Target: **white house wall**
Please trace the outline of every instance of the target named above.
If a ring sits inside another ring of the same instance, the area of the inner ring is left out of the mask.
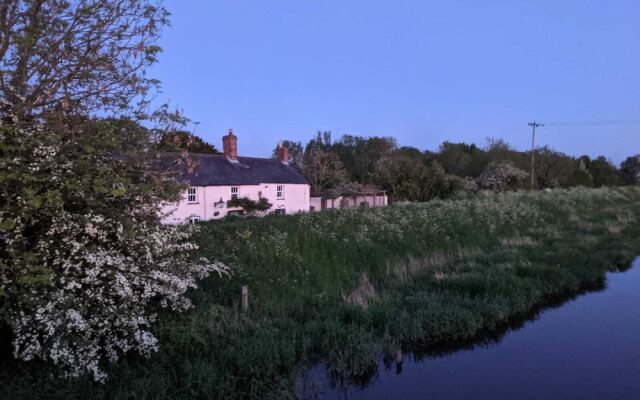
[[[354,208],[362,205],[362,203],[366,203],[370,207],[384,207],[388,205],[388,197],[385,195],[360,195],[355,197],[351,196],[347,197],[340,196],[334,199],[325,199],[324,209]],[[314,211],[318,211],[322,209],[323,197],[311,197],[310,204]]]
[[[162,222],[168,224],[178,224],[183,223],[194,217],[204,220],[220,219],[226,216],[228,212],[242,209],[238,208],[227,208],[226,204],[231,198],[231,186],[203,186],[197,187],[196,202],[192,203],[187,201],[187,190],[179,203],[165,206],[162,211],[163,215]],[[266,198],[273,206],[267,213],[273,212],[277,209],[283,209],[287,215],[299,212],[308,212],[310,207],[309,184],[269,184],[255,185],[238,185],[238,198],[247,197],[255,201],[259,200],[260,196]],[[277,199],[277,186],[284,186],[284,199]],[[215,202],[219,202],[223,203],[216,206]]]

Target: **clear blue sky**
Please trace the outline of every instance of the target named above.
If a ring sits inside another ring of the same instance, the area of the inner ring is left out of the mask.
[[[267,0],[167,0],[166,5],[172,14],[172,26],[166,29],[160,45],[165,49],[151,75],[163,81],[160,99],[183,109],[188,116],[199,123],[194,132],[219,147],[221,136],[231,127],[239,137],[239,151],[241,155],[268,156],[279,138],[306,141],[318,130],[332,130],[335,139],[346,133],[365,136],[390,135],[397,138],[399,144],[434,150],[443,140],[473,142],[484,145],[487,137],[501,137],[521,150],[530,145],[530,131],[526,123],[535,119],[550,124],[539,131],[539,142],[573,155],[603,154],[617,162],[640,149],[640,0],[490,0],[388,1],[366,0]],[[636,123],[609,125],[575,125],[580,122],[636,120]]]

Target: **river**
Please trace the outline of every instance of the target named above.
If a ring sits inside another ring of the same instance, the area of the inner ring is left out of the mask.
[[[327,400],[347,399],[351,400],[420,399],[640,399],[640,257],[629,270],[607,274],[604,287],[597,291],[592,291],[565,302],[559,307],[543,309],[533,319],[505,332],[501,337],[490,344],[478,345],[442,356],[404,354],[401,366],[380,364],[376,375],[365,387],[337,386],[328,378],[322,365],[312,368],[307,377],[303,397]]]

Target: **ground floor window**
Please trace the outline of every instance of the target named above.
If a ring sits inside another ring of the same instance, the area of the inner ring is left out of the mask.
[[[284,209],[277,209],[273,212],[277,215],[284,215],[286,214],[286,210]]]
[[[188,223],[193,224],[194,224],[200,221],[200,217],[198,216],[192,216],[188,218]]]

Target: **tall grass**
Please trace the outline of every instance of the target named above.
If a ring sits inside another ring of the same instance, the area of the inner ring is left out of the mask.
[[[130,358],[111,367],[109,384],[96,386],[87,380],[66,381],[52,378],[47,366],[5,361],[0,367],[0,383],[7,398],[112,398],[159,399],[194,398],[293,398],[295,378],[311,363],[322,358],[335,378],[365,382],[375,370],[378,359],[401,348],[410,349],[467,340],[500,329],[506,322],[563,293],[577,292],[587,284],[601,280],[607,271],[627,264],[640,250],[640,188],[579,189],[482,195],[477,197],[380,209],[332,211],[302,215],[203,223],[198,239],[203,254],[231,265],[235,272],[230,279],[211,278],[190,294],[196,306],[190,313],[162,315],[156,326],[162,350],[150,360]],[[240,286],[250,287],[250,310],[246,313],[239,311]]]

